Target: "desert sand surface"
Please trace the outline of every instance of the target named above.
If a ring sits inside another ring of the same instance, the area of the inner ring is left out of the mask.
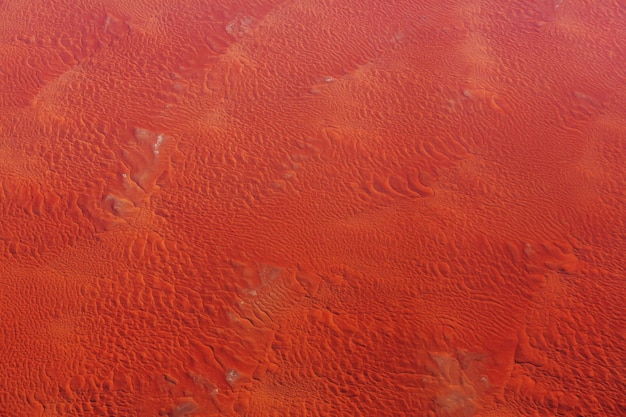
[[[626,2],[622,0],[350,0],[89,0],[0,0],[0,415],[5,417],[400,416],[409,417],[626,416]]]

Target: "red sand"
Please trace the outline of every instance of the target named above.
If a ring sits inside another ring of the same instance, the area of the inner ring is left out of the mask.
[[[626,415],[626,272],[626,4],[623,0],[421,1],[182,1],[4,0],[0,2],[0,280],[0,416],[26,416],[621,416]]]

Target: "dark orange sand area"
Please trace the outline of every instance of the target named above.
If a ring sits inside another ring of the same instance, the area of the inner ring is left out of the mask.
[[[622,0],[394,0],[305,0],[283,1],[253,0],[1,0],[0,17],[0,417],[103,416],[443,416],[626,416],[626,2]]]

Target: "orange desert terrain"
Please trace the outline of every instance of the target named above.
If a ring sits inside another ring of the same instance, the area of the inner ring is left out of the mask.
[[[263,416],[549,417],[626,416],[626,2],[622,0],[291,0],[0,0],[0,417],[103,416]]]

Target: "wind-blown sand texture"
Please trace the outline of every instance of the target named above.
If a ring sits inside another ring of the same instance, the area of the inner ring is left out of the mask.
[[[231,0],[0,0],[0,415],[7,417],[95,416],[367,416],[496,417],[505,416],[626,416],[626,3],[622,0],[394,0],[308,1]]]

